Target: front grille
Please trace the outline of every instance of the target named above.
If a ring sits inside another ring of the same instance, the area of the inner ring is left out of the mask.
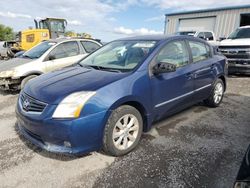
[[[241,45],[243,46],[219,46],[220,49],[250,49],[250,46],[245,46]]]
[[[37,140],[43,143],[44,143],[41,137],[38,135],[30,131],[24,127],[21,128],[28,134],[28,135]]]
[[[222,51],[223,55],[225,55],[227,58],[232,59],[250,59],[250,53],[248,54],[241,53],[233,54],[223,53]]]
[[[35,99],[24,93],[21,93],[19,99],[21,108],[26,112],[41,113],[42,113],[45,108],[47,104]]]
[[[230,60],[239,61],[243,60],[244,61],[249,61],[250,59],[250,46],[219,46],[219,52],[220,52]]]

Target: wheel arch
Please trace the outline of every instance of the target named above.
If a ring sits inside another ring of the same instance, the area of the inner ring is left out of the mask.
[[[40,71],[31,71],[29,72],[28,72],[21,77],[21,79],[25,79],[23,78],[33,75],[39,76],[40,75],[44,73]]]
[[[226,77],[223,75],[219,75],[218,78],[222,80],[224,85],[224,91],[226,91],[227,86],[226,81]]]
[[[134,101],[130,101],[126,102],[120,105],[128,105],[133,107],[139,111],[142,117],[143,123],[143,130],[144,132],[148,130],[148,121],[147,112],[145,108],[140,102]]]
[[[110,110],[111,112],[117,108],[123,105],[128,105],[133,107],[139,111],[142,117],[143,121],[143,131],[145,132],[149,130],[150,126],[150,120],[149,111],[139,100],[131,99],[130,100],[128,99],[126,100],[122,99],[118,101],[111,106]]]

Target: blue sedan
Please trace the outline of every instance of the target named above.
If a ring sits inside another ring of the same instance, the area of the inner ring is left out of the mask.
[[[21,133],[31,142],[48,151],[63,153],[80,154],[102,149],[108,154],[115,156],[121,156],[131,151],[138,145],[142,132],[148,131],[154,122],[184,109],[201,101],[205,102],[208,106],[215,107],[219,106],[222,101],[226,86],[227,61],[224,56],[217,54],[209,44],[197,38],[186,36],[141,36],[127,38],[114,41],[104,46],[73,66],[40,76],[30,81],[20,93],[16,109],[17,123]]]

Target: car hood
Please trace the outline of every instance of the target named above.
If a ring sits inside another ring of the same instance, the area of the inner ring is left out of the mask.
[[[5,71],[11,70],[12,69],[18,66],[26,64],[32,61],[34,61],[34,59],[24,58],[23,58],[17,57],[19,58],[15,58],[5,61],[1,62],[0,65],[0,72]]]
[[[249,46],[250,44],[250,38],[246,38],[248,39],[227,39],[220,42],[220,46]]]
[[[70,94],[74,92],[81,91],[94,91],[108,84],[118,80],[128,75],[130,73],[123,73],[111,72],[85,68],[78,66],[71,67],[65,68],[57,71],[42,75],[32,80],[25,86],[24,91],[27,94],[36,99],[44,102],[50,104],[57,104],[65,97]]]

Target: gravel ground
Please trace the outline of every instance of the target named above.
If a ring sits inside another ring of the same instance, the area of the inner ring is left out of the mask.
[[[240,165],[242,159],[250,141],[250,77],[234,77],[228,79],[228,90],[220,107],[216,108],[208,108],[201,104],[192,107],[172,117],[158,123],[154,127],[149,133],[144,134],[139,146],[136,150],[123,157],[116,158],[107,156],[99,152],[94,152],[80,158],[72,157],[49,153],[38,148],[26,141],[19,135],[15,125],[15,115],[14,111],[17,98],[17,94],[4,93],[0,93],[0,187],[118,187],[196,187],[227,188],[232,186]]]

